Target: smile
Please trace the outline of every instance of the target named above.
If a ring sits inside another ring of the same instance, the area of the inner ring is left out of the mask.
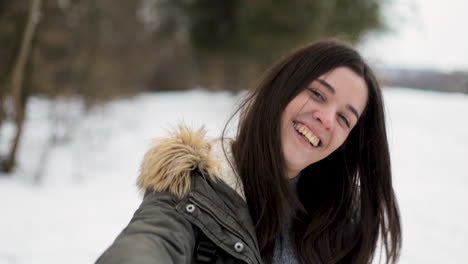
[[[296,131],[301,135],[314,147],[319,147],[321,142],[318,136],[317,136],[306,126],[298,122],[294,121],[293,122],[293,126]]]

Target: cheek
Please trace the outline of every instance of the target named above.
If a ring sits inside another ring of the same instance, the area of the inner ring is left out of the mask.
[[[333,141],[331,145],[330,146],[331,152],[335,151],[338,148],[344,143],[347,138],[347,136],[350,134],[348,133],[345,133],[337,135],[336,136]]]
[[[299,94],[289,102],[284,111],[285,114],[291,117],[291,116],[296,115],[302,111],[309,101],[309,96],[308,96],[306,91],[303,91]]]

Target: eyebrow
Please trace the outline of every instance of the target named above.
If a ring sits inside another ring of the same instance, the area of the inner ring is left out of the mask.
[[[356,109],[352,106],[348,104],[345,106],[355,115],[357,119],[359,119],[359,115]]]
[[[329,83],[322,79],[318,78],[317,81],[327,88],[331,93],[335,94],[336,92],[336,91]]]
[[[329,83],[322,79],[318,78],[317,81],[329,90],[332,94],[336,94],[336,91]],[[348,110],[349,110],[355,115],[357,119],[359,119],[359,115],[358,112],[352,105],[348,104],[346,106]]]

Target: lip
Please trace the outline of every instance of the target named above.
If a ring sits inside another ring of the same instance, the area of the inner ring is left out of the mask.
[[[323,146],[323,142],[322,135],[321,135],[314,129],[308,124],[305,122],[297,120],[292,121],[295,122],[296,122],[301,124],[307,127],[314,135],[318,137],[320,141],[318,142],[320,142],[318,146],[319,147]]]

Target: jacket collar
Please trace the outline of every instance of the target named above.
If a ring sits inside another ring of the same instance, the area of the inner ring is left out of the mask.
[[[198,201],[200,206],[205,206],[204,210],[212,211],[225,225],[233,229],[255,252],[256,259],[261,262],[259,250],[254,227],[248,209],[242,184],[240,179],[232,168],[234,165],[231,146],[232,139],[217,140],[209,141],[205,138],[205,132],[203,128],[193,131],[184,126],[180,126],[170,137],[155,140],[156,144],[146,153],[141,168],[141,172],[136,183],[142,192],[149,191],[168,192],[181,199],[181,204],[192,201]],[[218,234],[220,241],[224,235]],[[213,187],[210,182],[217,183]],[[205,232],[215,233],[213,230]]]

